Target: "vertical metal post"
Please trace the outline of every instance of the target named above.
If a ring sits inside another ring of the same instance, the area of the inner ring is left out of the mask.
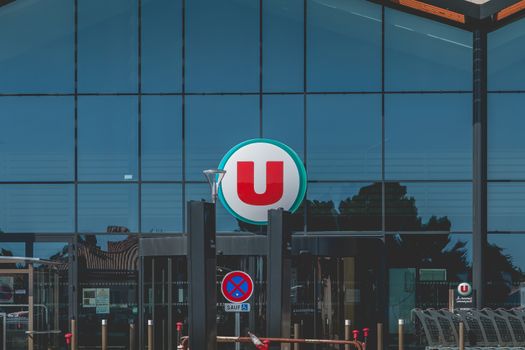
[[[34,277],[35,279],[34,272],[34,268],[32,263],[28,263],[28,268],[29,272],[28,277],[29,281],[28,282],[28,328],[29,334],[27,339],[28,350],[33,350],[34,344],[33,334],[34,326]]]
[[[267,240],[268,244],[267,269],[267,333],[269,337],[279,337],[290,338],[291,321],[290,317],[291,311],[290,299],[291,287],[291,213],[280,209],[273,209],[268,212],[269,223]],[[278,348],[277,344],[272,348]]]
[[[71,350],[78,350],[77,331],[77,324],[76,319],[71,319],[71,320],[70,324],[72,337],[71,338]]]
[[[135,350],[136,346],[135,335],[135,325],[134,323],[130,323],[129,326],[129,350]]]
[[[458,343],[459,350],[464,350],[465,343],[464,338],[464,324],[465,323],[461,322],[459,324],[459,345]]]
[[[377,350],[383,350],[383,325],[382,323],[378,323],[377,326]]]
[[[148,340],[147,338],[148,345],[147,350],[154,350],[154,335],[153,324],[153,320],[148,320],[147,327]]]
[[[450,312],[454,312],[455,295],[454,290],[455,289],[449,289],[448,292],[448,308]]]
[[[351,320],[347,319],[345,319],[344,331],[345,333],[345,340],[351,340]],[[350,345],[346,345],[344,346],[345,350],[350,350]]]
[[[487,242],[487,94],[487,31],[483,28],[476,28],[473,33],[473,269],[473,287],[476,292],[476,303],[477,307],[483,307],[484,299],[484,259]]]
[[[398,322],[398,348],[399,350],[403,350],[404,348],[404,321],[403,319],[399,319]]]
[[[241,336],[240,331],[240,314],[241,313],[237,312],[235,314],[235,336],[239,337]],[[236,342],[235,345],[235,350],[240,350],[240,345],[242,345],[238,342]]]
[[[216,245],[215,204],[205,202],[189,201],[188,206],[188,266],[189,288],[189,304],[188,325],[190,349],[202,349],[213,350],[217,348],[216,340],[217,332],[216,315],[217,311],[216,259]]]
[[[298,323],[294,323],[294,337],[295,339],[299,339],[300,337],[300,324]],[[300,345],[299,343],[295,343],[293,347],[294,350],[300,350]]]
[[[108,337],[107,324],[107,320],[103,319],[101,322],[101,336],[102,334],[101,344],[102,350],[108,350]]]

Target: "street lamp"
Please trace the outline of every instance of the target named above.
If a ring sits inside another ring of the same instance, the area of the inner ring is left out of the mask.
[[[211,195],[212,203],[216,203],[218,195],[218,189],[219,185],[223,178],[226,172],[225,170],[219,169],[207,169],[209,170],[204,170],[203,172],[209,183],[211,191]]]

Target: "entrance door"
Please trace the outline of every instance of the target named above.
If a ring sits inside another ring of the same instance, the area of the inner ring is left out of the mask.
[[[376,323],[382,318],[380,304],[382,299],[380,277],[383,270],[379,252],[382,242],[366,238],[361,241],[357,240],[347,243],[354,248],[348,251],[348,256],[341,256],[341,251],[334,245],[329,246],[326,251],[320,251],[317,255],[303,254],[295,256],[292,262],[292,324],[296,323],[300,325],[301,334],[312,338],[329,339],[344,339],[345,329],[345,319],[350,321],[352,330],[356,329],[362,332],[363,328],[375,329]],[[330,254],[331,247],[337,248]],[[374,341],[375,335],[367,340]]]

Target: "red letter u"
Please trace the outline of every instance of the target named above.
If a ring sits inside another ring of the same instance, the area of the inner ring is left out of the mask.
[[[255,192],[254,183],[254,162],[250,161],[239,161],[237,164],[237,190],[240,200],[247,204],[254,205],[270,205],[280,200],[283,194],[283,181],[284,165],[282,161],[268,161],[266,164],[266,189],[264,193],[259,194]]]

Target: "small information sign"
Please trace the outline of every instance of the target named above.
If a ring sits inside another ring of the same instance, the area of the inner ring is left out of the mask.
[[[224,310],[227,312],[250,312],[250,304],[248,303],[227,303],[225,304],[224,305]]]

